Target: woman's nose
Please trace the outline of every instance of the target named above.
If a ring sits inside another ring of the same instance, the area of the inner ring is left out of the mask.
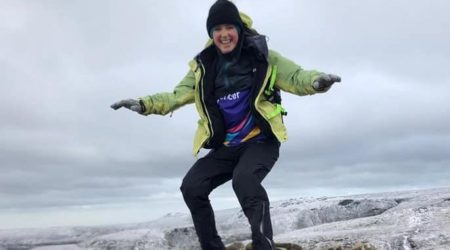
[[[225,30],[221,30],[219,34],[220,36],[221,37],[228,36],[228,32]]]

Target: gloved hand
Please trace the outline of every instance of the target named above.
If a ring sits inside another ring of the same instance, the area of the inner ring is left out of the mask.
[[[111,105],[111,109],[112,108],[115,110],[120,109],[118,108],[124,107],[133,111],[137,112],[141,114],[144,112],[144,108],[140,103],[138,100],[132,99],[125,99],[127,100],[122,100],[115,103]]]
[[[324,92],[328,91],[335,82],[341,82],[341,78],[339,76],[331,74],[321,74],[316,80],[313,84],[313,88],[317,91],[320,92]]]

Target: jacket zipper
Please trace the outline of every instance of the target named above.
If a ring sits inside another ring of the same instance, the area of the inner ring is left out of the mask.
[[[264,77],[263,81],[259,87],[259,89],[257,88],[255,92],[255,98],[254,98],[252,107],[255,112],[262,118],[262,122],[266,123],[274,135],[276,137],[277,137],[273,131],[274,131],[272,125],[266,118],[258,108],[258,101],[264,91],[265,88],[267,84],[268,78],[272,72],[272,71],[271,67],[267,67],[267,71],[265,76]],[[255,68],[254,69],[254,73],[258,74],[257,71],[259,69]]]
[[[270,76],[272,72],[272,71],[271,67],[267,67],[267,71],[265,76],[264,77],[263,81],[260,87],[256,93],[255,98],[253,103],[254,105],[255,110],[259,113],[264,120],[266,120],[266,119],[258,109],[258,105],[257,104],[259,99],[264,91],[264,90],[266,87],[268,79],[268,76]],[[256,70],[255,71],[256,73]]]
[[[208,120],[208,126],[210,133],[208,140],[204,141],[201,146],[202,147],[214,136],[214,132],[212,128],[212,122],[207,109],[204,98],[204,91],[203,87],[204,83],[205,70],[202,62],[200,58],[197,58],[198,63],[200,66],[201,74],[200,89],[199,87],[200,94],[201,106]]]

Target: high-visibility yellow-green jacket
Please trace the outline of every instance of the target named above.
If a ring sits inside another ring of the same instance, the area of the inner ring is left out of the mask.
[[[296,64],[273,50],[268,50],[264,36],[255,35],[250,37],[246,37],[247,48],[252,49],[255,55],[253,73],[254,71],[254,83],[251,108],[257,124],[264,133],[269,134],[281,142],[287,141],[287,132],[282,120],[283,110],[279,104],[273,101],[273,94],[277,89],[297,95],[309,95],[317,93],[312,84],[321,73],[317,71],[306,71]],[[187,74],[175,88],[173,92],[159,93],[139,98],[145,109],[144,115],[154,114],[165,115],[187,104],[195,103],[199,116],[198,127],[194,137],[193,154],[197,155],[201,148],[213,148],[222,144],[225,135],[225,131],[222,119],[212,92],[214,88],[215,70],[212,70],[212,65],[217,53],[214,45],[209,45],[189,63],[190,68]],[[241,17],[248,28],[251,26],[251,19],[241,12]]]

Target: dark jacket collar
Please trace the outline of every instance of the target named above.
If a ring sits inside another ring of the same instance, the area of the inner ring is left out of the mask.
[[[266,40],[266,37],[262,35],[256,35],[252,36],[246,36],[244,42],[244,49],[251,50],[255,53],[258,59],[263,59],[267,60],[268,58],[268,48]],[[258,58],[258,57],[262,57],[263,58]]]

